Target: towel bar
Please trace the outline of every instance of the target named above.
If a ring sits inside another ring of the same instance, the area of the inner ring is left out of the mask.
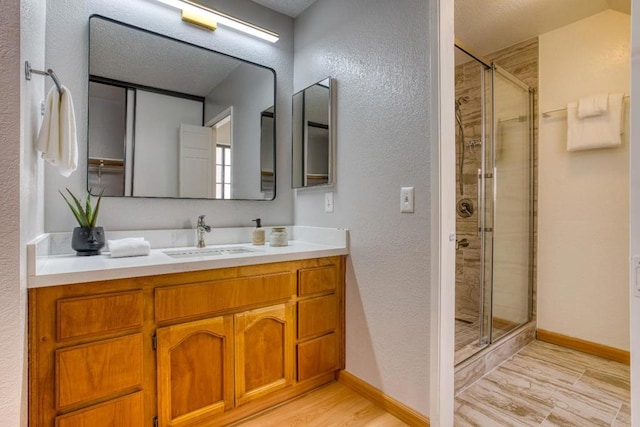
[[[547,118],[551,117],[551,114],[555,113],[564,112],[566,111],[566,107],[562,107],[564,108],[560,108],[543,112],[542,115],[543,118]],[[629,99],[630,97],[630,95],[624,95],[623,98],[623,100]]]
[[[25,76],[26,80],[31,80],[32,73],[51,77],[55,84],[60,94],[62,94],[62,86],[57,76],[53,70],[49,69],[46,71],[42,71],[34,69],[31,66],[30,61],[26,60],[25,63]]]

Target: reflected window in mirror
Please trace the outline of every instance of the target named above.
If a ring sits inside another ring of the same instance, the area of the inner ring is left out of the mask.
[[[90,17],[88,160],[88,186],[95,195],[105,188],[105,195],[115,196],[271,200],[275,197],[275,188],[264,186],[263,175],[268,168],[275,183],[275,108],[275,71],[269,68],[100,16]],[[273,116],[270,126],[264,126],[263,113],[270,110]]]
[[[300,188],[327,185],[333,184],[333,147],[331,121],[332,79],[327,78],[293,95],[293,120],[292,165],[292,188]]]

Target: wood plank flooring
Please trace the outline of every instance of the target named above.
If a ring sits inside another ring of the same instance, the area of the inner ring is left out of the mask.
[[[629,366],[551,344],[534,341],[497,368],[456,396],[455,407],[455,426],[465,427],[470,426],[489,427],[512,426],[561,426],[581,427],[602,426],[621,427],[630,426],[630,375]],[[398,427],[407,425],[340,383],[335,382],[251,419],[234,425],[245,427],[336,427],[341,426],[364,427]]]
[[[588,427],[593,426],[612,426],[617,427],[630,426],[630,375],[629,366],[551,344],[533,341],[518,353],[481,379],[457,395],[455,403],[455,426],[565,426]]]
[[[326,386],[251,419],[234,425],[245,427],[289,427],[293,426],[330,427],[348,426],[353,427],[403,427],[408,425],[382,409],[337,381]]]

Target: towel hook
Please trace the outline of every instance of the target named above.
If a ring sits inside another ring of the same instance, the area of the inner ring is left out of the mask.
[[[31,80],[32,73],[51,77],[58,90],[61,95],[62,93],[62,86],[55,72],[51,69],[47,69],[47,71],[42,71],[34,69],[31,66],[30,61],[26,60],[25,63],[25,76],[26,80]]]

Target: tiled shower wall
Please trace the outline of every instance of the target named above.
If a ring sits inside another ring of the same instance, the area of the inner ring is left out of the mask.
[[[478,320],[481,291],[480,270],[480,239],[477,232],[478,219],[477,180],[477,172],[481,162],[481,145],[475,145],[481,138],[482,127],[481,116],[481,108],[480,65],[475,61],[455,66],[455,81],[456,99],[463,96],[469,97],[469,101],[461,106],[465,138],[464,145],[465,152],[462,177],[464,188],[464,195],[460,194],[459,181],[460,144],[456,142],[456,162],[457,180],[456,185],[457,201],[467,197],[473,202],[474,212],[470,218],[463,218],[458,215],[456,221],[456,231],[458,240],[466,238],[470,246],[456,250],[456,317],[463,320],[472,321]],[[533,38],[483,57],[489,62],[493,62],[515,76],[537,92],[538,84],[538,38]],[[534,268],[533,318],[535,318],[535,285],[536,279],[535,258],[536,250],[535,245],[537,229],[537,148],[538,133],[537,112],[537,100],[534,94],[534,203],[533,270]]]

